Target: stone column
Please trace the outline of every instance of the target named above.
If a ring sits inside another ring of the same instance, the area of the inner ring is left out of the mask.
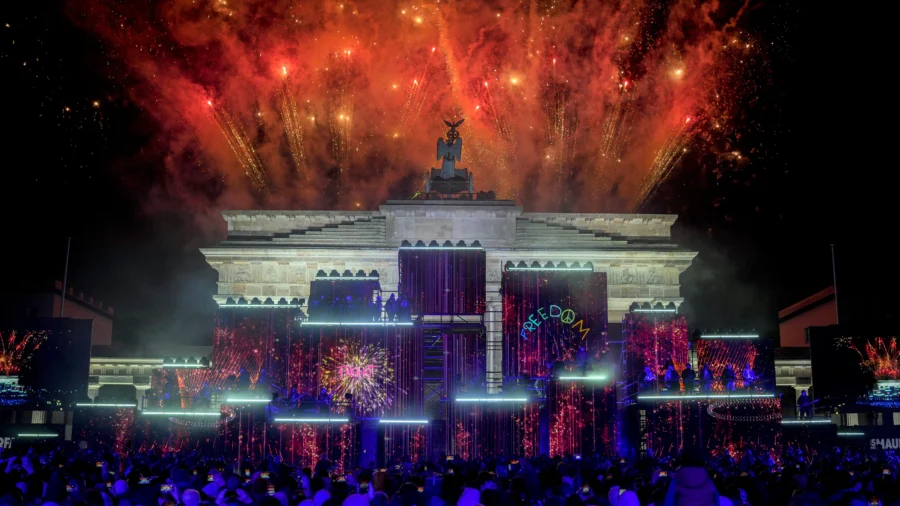
[[[487,393],[496,394],[502,392],[503,376],[503,350],[502,303],[500,291],[501,272],[499,266],[494,267],[489,265],[487,271],[485,302],[485,335],[486,357],[486,375]]]

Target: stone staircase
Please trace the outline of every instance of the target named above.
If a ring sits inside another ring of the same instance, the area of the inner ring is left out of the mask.
[[[516,248],[553,249],[599,249],[628,247],[629,243],[622,239],[609,235],[580,229],[573,227],[533,220],[526,218],[518,218],[516,222]]]
[[[336,247],[361,246],[382,247],[386,246],[386,226],[384,217],[373,217],[371,218],[325,225],[321,227],[312,227],[308,229],[293,231],[289,233],[279,233],[267,238],[242,238],[230,236],[225,244],[235,245],[260,242],[279,245],[302,246],[332,246]]]

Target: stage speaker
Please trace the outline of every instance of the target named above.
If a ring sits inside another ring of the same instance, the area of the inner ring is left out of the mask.
[[[427,460],[431,462],[438,462],[442,455],[446,455],[447,451],[447,424],[445,420],[433,420],[429,423],[428,446],[428,451]]]

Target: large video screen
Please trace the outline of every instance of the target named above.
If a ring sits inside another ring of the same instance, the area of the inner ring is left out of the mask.
[[[66,403],[86,397],[90,355],[92,321],[64,318],[45,318],[0,324],[0,376],[5,378],[0,384],[0,405],[24,406],[49,403]]]
[[[878,335],[872,332],[858,331],[844,327],[832,326],[830,327],[813,327],[809,329],[812,362],[813,386],[816,397],[820,399],[832,399],[838,401],[867,402],[880,397],[900,397],[900,392],[894,396],[887,391],[900,381],[900,335]]]
[[[606,350],[607,332],[607,282],[606,273],[574,271],[517,271],[503,272],[503,286],[504,372],[512,376],[525,374],[541,376],[548,375],[555,362],[570,363],[584,361],[579,355],[584,355],[592,362],[599,362]]]

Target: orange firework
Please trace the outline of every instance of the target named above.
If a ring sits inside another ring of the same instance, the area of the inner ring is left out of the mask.
[[[75,0],[67,3],[75,21],[106,40],[111,74],[123,76],[122,89],[146,112],[168,145],[169,174],[186,205],[210,188],[196,184],[196,159],[225,186],[214,201],[218,207],[255,200],[259,207],[354,206],[362,194],[372,201],[415,189],[433,155],[434,140],[443,133],[442,119],[466,117],[467,165],[476,172],[479,189],[493,189],[503,198],[540,193],[528,203],[543,210],[615,211],[642,206],[688,160],[699,166],[702,155],[740,138],[748,102],[770,83],[767,55],[783,45],[779,33],[760,41],[741,24],[746,7],[716,0],[534,2],[465,0],[416,4],[362,0],[347,5],[283,0],[199,3],[192,0],[159,0],[151,10],[142,2]],[[207,116],[193,114],[211,95],[216,132]],[[738,146],[751,159],[757,146]],[[755,104],[755,110],[777,108],[778,103]],[[766,5],[753,8],[755,19]]]
[[[851,348],[855,350],[860,356],[862,360],[861,366],[870,371],[874,374],[876,380],[896,379],[900,379],[900,352],[896,337],[890,337],[886,339],[882,337],[876,337],[874,341],[866,340],[862,351],[855,344],[851,342]]]
[[[34,354],[48,338],[48,333],[45,331],[30,331],[18,332],[14,330],[8,332],[5,337],[0,331],[0,375],[8,376],[18,374],[24,368],[28,366]]]

